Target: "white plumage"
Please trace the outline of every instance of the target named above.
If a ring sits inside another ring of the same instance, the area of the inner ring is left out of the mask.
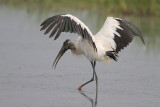
[[[98,80],[95,70],[96,61],[101,61],[108,62],[108,60],[112,59],[116,61],[117,61],[117,53],[122,49],[128,45],[133,39],[134,36],[139,36],[144,44],[144,40],[140,31],[135,25],[125,20],[119,18],[107,17],[107,18],[104,24],[100,30],[96,35],[93,35],[92,33],[86,25],[76,17],[70,14],[63,14],[61,15],[56,15],[49,18],[44,21],[41,25],[42,26],[41,30],[42,30],[46,29],[45,34],[49,33],[52,30],[50,37],[53,37],[55,34],[55,40],[60,36],[61,32],[65,32],[76,33],[80,36],[77,39],[76,43],[74,43],[70,40],[67,39],[63,44],[63,45],[53,64],[53,68],[55,68],[59,60],[64,53],[69,49],[76,55],[83,55],[90,61],[93,68],[93,76],[91,80],[81,85],[78,89],[81,90],[82,87],[90,82],[94,80],[94,76],[96,79],[96,83],[98,84],[97,80]]]
[[[66,15],[61,15],[65,17],[66,16],[66,17],[70,17],[71,19],[72,20],[73,20],[79,25],[82,27],[83,30],[84,28],[88,31],[91,36],[94,35],[92,33],[86,25],[76,17],[70,14],[66,14]]]

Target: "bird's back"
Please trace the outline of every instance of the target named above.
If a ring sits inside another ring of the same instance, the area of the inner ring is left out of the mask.
[[[97,47],[97,51],[95,51],[91,44],[86,40],[80,37],[78,38],[75,44],[76,48],[76,51],[73,51],[71,52],[77,55],[84,55],[88,60],[93,61],[105,61],[106,63],[106,57],[107,59],[108,61],[108,56],[107,58],[105,54],[106,52],[107,51],[111,49],[107,48],[110,47],[110,44],[104,40],[95,36],[93,37],[96,47]],[[108,47],[106,47],[107,46],[108,44]],[[104,46],[105,44],[105,47]]]
[[[140,31],[135,25],[125,20],[117,18],[109,17],[108,17],[105,22],[104,24],[98,33],[94,36],[92,36],[92,38],[96,46],[97,50],[96,52],[90,44],[89,44],[87,40],[83,39],[82,38],[78,40],[79,46],[85,56],[91,61],[103,61],[107,62],[110,58],[111,57],[108,57],[106,53],[110,51],[114,51],[117,53],[122,49],[125,47],[133,40],[134,36],[139,36],[143,43],[144,43],[144,40]]]

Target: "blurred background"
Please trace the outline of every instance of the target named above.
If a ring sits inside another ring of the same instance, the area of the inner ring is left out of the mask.
[[[160,23],[159,19],[160,15],[160,1],[158,0],[134,0],[132,1],[126,0],[78,0],[80,1],[75,0],[0,0],[1,10],[6,8],[6,11],[17,10],[17,12],[24,11],[28,17],[35,17],[37,18],[35,22],[37,23],[41,23],[44,19],[50,16],[61,13],[68,13],[73,14],[78,17],[83,21],[90,24],[87,25],[91,28],[92,26],[91,31],[95,33],[100,29],[104,22],[107,16],[111,16],[123,18],[128,19],[132,22],[136,24],[142,31],[144,36],[145,36],[146,45],[149,49],[150,48],[154,49],[154,51],[159,51],[160,49],[154,47],[160,45],[158,39],[158,35],[160,32]]]
[[[51,67],[54,59],[63,43],[67,38],[74,40],[78,37],[77,34],[63,33],[61,35],[56,41],[48,38],[49,35],[43,35],[44,31],[40,32],[40,25],[42,21],[51,16],[58,14],[68,13],[77,17],[87,25],[94,34],[101,28],[107,16],[119,17],[127,20],[135,24],[141,31],[145,41],[145,45],[142,44],[141,40],[137,37],[135,37],[132,43],[126,48],[119,53],[119,58],[118,62],[111,61],[111,64],[107,65],[103,63],[97,63],[96,69],[99,77],[99,90],[97,102],[97,107],[125,107],[123,106],[132,107],[156,107],[160,106],[160,83],[159,85],[160,77],[160,30],[160,0],[0,0],[0,97],[0,105],[3,107],[47,107],[87,107],[94,106],[95,96],[95,84],[94,82],[84,88],[83,92],[87,95],[79,94],[76,88],[81,84],[91,78],[92,74],[92,69],[89,61],[84,58],[80,58],[74,57],[69,51],[64,55],[58,64],[57,68],[54,72]]]

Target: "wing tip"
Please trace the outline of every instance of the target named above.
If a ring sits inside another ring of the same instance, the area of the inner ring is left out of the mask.
[[[144,45],[145,45],[145,42],[141,32],[137,26],[136,26],[132,23],[124,19],[122,19],[122,22],[125,23],[128,28],[135,36],[139,36]]]
[[[139,30],[135,31],[137,32],[137,35],[135,34],[137,36],[139,36],[139,37],[145,46],[145,41],[140,30],[137,28]]]
[[[144,39],[142,35],[139,35],[140,38],[144,45],[145,45],[145,43]]]
[[[45,22],[43,22],[39,25],[41,26],[45,25],[43,23]]]
[[[42,28],[41,27],[40,31],[44,30],[43,25]]]

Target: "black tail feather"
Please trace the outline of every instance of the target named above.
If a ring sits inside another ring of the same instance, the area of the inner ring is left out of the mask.
[[[116,51],[108,51],[107,50],[106,55],[116,61],[119,60],[117,58],[118,56]]]

